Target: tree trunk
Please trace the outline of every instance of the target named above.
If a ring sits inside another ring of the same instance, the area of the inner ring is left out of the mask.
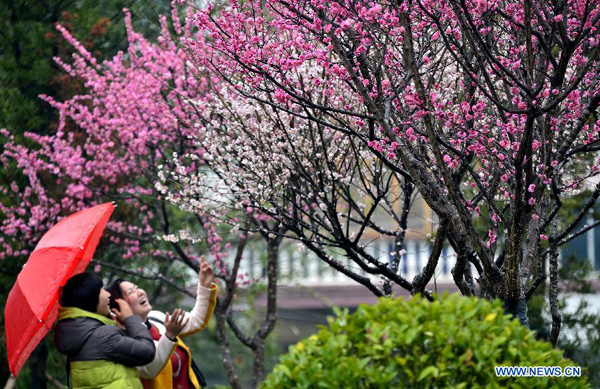
[[[523,298],[507,300],[504,301],[504,308],[505,312],[511,314],[520,321],[521,324],[529,329],[528,313],[528,309],[526,300],[523,296]]]
[[[231,349],[228,340],[227,333],[226,314],[221,307],[217,306],[214,313],[217,321],[217,334],[221,347],[224,367],[230,384],[233,389],[242,389],[235,371]]]
[[[555,240],[557,228],[555,222],[551,226],[550,250],[549,261],[549,268],[550,283],[548,291],[549,293],[549,299],[551,311],[552,323],[550,338],[549,339],[553,346],[556,346],[562,322],[562,318],[558,304],[558,249],[556,240]]]
[[[264,370],[265,356],[264,339],[263,342],[257,342],[256,347],[253,351],[254,360],[253,365],[252,388],[258,388],[264,378]]]
[[[264,378],[265,346],[265,341],[274,329],[277,318],[276,310],[277,294],[277,276],[279,253],[279,247],[281,243],[281,235],[273,239],[268,239],[267,251],[268,255],[267,274],[267,310],[265,318],[256,334],[253,338],[253,346],[252,348],[254,356],[252,384],[252,388],[258,388]],[[284,232],[281,229],[280,233]]]

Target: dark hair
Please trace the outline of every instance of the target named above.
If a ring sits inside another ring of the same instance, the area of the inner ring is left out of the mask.
[[[103,284],[101,280],[97,275],[88,273],[82,273],[71,277],[63,287],[60,298],[60,302],[63,307],[74,307],[95,313],[97,309],[99,301],[99,297]]]
[[[119,307],[116,302],[115,300],[118,298],[123,298],[123,293],[121,287],[121,283],[126,281],[125,280],[118,278],[113,282],[107,290],[110,294],[110,302],[109,304],[111,308],[115,308],[118,309]]]

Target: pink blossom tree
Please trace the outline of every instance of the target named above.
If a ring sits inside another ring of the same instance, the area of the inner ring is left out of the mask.
[[[600,194],[600,185],[590,185],[588,179],[597,175],[599,81],[598,58],[600,8],[597,0],[577,0],[558,3],[528,0],[524,3],[509,1],[418,1],[414,2],[344,1],[325,2],[301,0],[281,2],[244,1],[199,9],[193,16],[194,25],[206,34],[200,39],[183,40],[192,54],[199,50],[198,58],[240,95],[319,126],[349,135],[356,143],[366,143],[389,170],[402,172],[440,219],[437,241],[449,240],[457,250],[458,262],[452,273],[460,292],[504,299],[507,310],[527,322],[526,300],[547,276],[544,264],[549,259],[550,297],[552,312],[552,340],[556,342],[561,322],[557,304],[558,247],[576,235],[595,227],[598,222],[576,230]],[[559,217],[564,200],[580,192],[587,193],[574,222],[566,224]],[[207,47],[221,55],[204,57]],[[477,271],[474,281],[469,272],[472,263]],[[427,265],[435,266],[434,254]]]

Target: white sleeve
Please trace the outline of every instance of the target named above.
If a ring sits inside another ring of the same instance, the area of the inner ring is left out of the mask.
[[[160,324],[154,323],[159,329],[161,333],[161,337],[158,341],[154,341],[156,350],[154,357],[151,363],[137,368],[140,378],[151,379],[157,376],[162,370],[164,368],[176,347],[176,343],[168,339],[164,334],[164,329]]]
[[[205,321],[209,305],[210,296],[211,296],[212,289],[203,287],[198,283],[198,287],[196,299],[194,307],[190,313],[186,313],[185,317],[190,319],[189,320],[185,327],[181,330],[180,336],[185,336],[185,335],[196,331],[201,328]]]

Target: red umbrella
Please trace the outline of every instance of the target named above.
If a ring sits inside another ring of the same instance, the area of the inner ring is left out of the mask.
[[[113,203],[106,203],[76,213],[62,220],[51,228],[41,239],[24,266],[9,294],[5,309],[5,323],[8,360],[11,373],[15,378],[31,353],[51,328],[57,317],[59,290],[71,276],[83,272],[91,260],[105,226],[114,208]]]

